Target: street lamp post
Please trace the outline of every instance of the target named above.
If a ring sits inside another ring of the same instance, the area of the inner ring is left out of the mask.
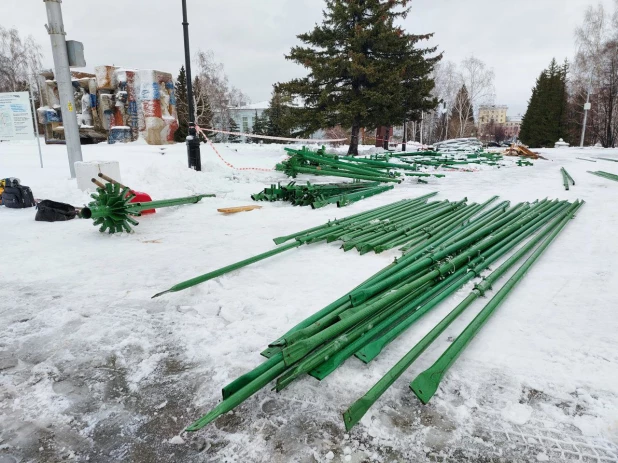
[[[201,171],[201,164],[200,143],[198,135],[197,137],[193,93],[191,71],[191,61],[189,41],[186,0],[182,0],[184,41],[185,55],[185,64],[187,83],[188,113],[188,135],[186,140],[188,159],[188,167],[197,171]]]
[[[592,82],[592,72],[590,75],[589,83],[587,91],[587,97],[586,102],[584,106],[584,117],[581,138],[580,143],[580,147],[584,146],[588,112],[591,108],[590,97]]]

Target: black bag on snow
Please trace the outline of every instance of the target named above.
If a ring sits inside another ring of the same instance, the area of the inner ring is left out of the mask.
[[[77,214],[76,209],[71,205],[64,203],[57,202],[49,200],[42,200],[37,205],[37,212],[35,217],[35,221],[43,221],[47,222],[64,221],[70,220],[75,218]]]
[[[9,208],[26,208],[35,206],[34,198],[31,189],[28,187],[15,182],[11,185],[6,185],[2,194],[2,205]]]

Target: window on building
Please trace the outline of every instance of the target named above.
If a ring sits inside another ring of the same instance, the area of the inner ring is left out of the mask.
[[[242,128],[244,133],[248,133],[249,131],[249,118],[245,116],[243,116],[242,119]]]

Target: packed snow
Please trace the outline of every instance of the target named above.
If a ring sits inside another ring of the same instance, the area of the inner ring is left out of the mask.
[[[273,183],[290,181],[281,172],[239,169],[270,169],[286,155],[279,145],[216,144],[219,154],[238,170],[227,166],[208,145],[202,145],[202,173],[187,169],[185,145],[158,147],[138,143],[82,146],[84,161],[119,161],[123,183],[161,199],[204,193],[218,194],[197,204],[163,209],[141,219],[133,234],[101,235],[88,219],[51,223],[34,222],[35,209],[16,210],[0,207],[0,462],[339,462],[618,461],[618,207],[618,183],[588,174],[587,169],[618,173],[618,163],[600,160],[594,163],[575,158],[618,157],[618,150],[565,148],[540,150],[547,160],[533,160],[534,166],[491,168],[470,172],[446,171],[446,178],[429,178],[426,185],[409,178],[395,189],[341,209],[331,206],[316,210],[282,203],[259,203],[263,209],[225,216],[215,209],[252,204],[250,195]],[[278,394],[266,388],[197,434],[185,434],[182,429],[220,402],[221,387],[264,361],[259,352],[291,327],[389,264],[399,251],[362,255],[340,250],[337,243],[306,245],[184,291],[152,300],[150,296],[184,280],[274,248],[272,239],[404,198],[411,198],[439,190],[438,199],[483,201],[496,194],[513,203],[545,198],[585,199],[585,205],[455,363],[432,401],[424,407],[409,390],[408,382],[430,365],[487,301],[481,299],[454,323],[374,406],[351,432],[346,433],[340,414],[374,383],[471,290],[470,284],[427,315],[366,366],[352,358],[322,382],[306,376]],[[38,197],[83,206],[91,200],[70,177],[64,145],[43,146],[44,168],[40,169],[36,143],[0,144],[0,177],[18,177]],[[559,170],[563,165],[577,184],[565,192]]]

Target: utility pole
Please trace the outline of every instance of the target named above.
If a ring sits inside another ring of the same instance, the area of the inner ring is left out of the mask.
[[[61,108],[62,120],[68,156],[71,178],[76,178],[74,163],[82,160],[82,154],[75,105],[74,95],[68,55],[61,9],[61,0],[44,0],[46,6],[48,21],[46,28],[50,36],[55,70],[54,75],[57,83]]]
[[[587,93],[587,97],[586,102],[584,106],[584,117],[581,138],[580,143],[580,147],[584,147],[584,142],[586,130],[588,112],[591,108],[590,97],[592,81],[592,73],[591,71],[589,82]]]
[[[406,150],[407,136],[407,119],[404,119],[403,128],[403,137],[402,148],[402,152],[405,152]]]
[[[186,0],[182,0],[184,41],[185,55],[185,66],[187,82],[188,112],[188,135],[186,140],[188,159],[188,167],[197,171],[201,171],[201,158],[199,137],[197,135],[195,125],[196,126],[193,94],[191,70],[191,61],[189,41],[189,34],[188,29]]]

